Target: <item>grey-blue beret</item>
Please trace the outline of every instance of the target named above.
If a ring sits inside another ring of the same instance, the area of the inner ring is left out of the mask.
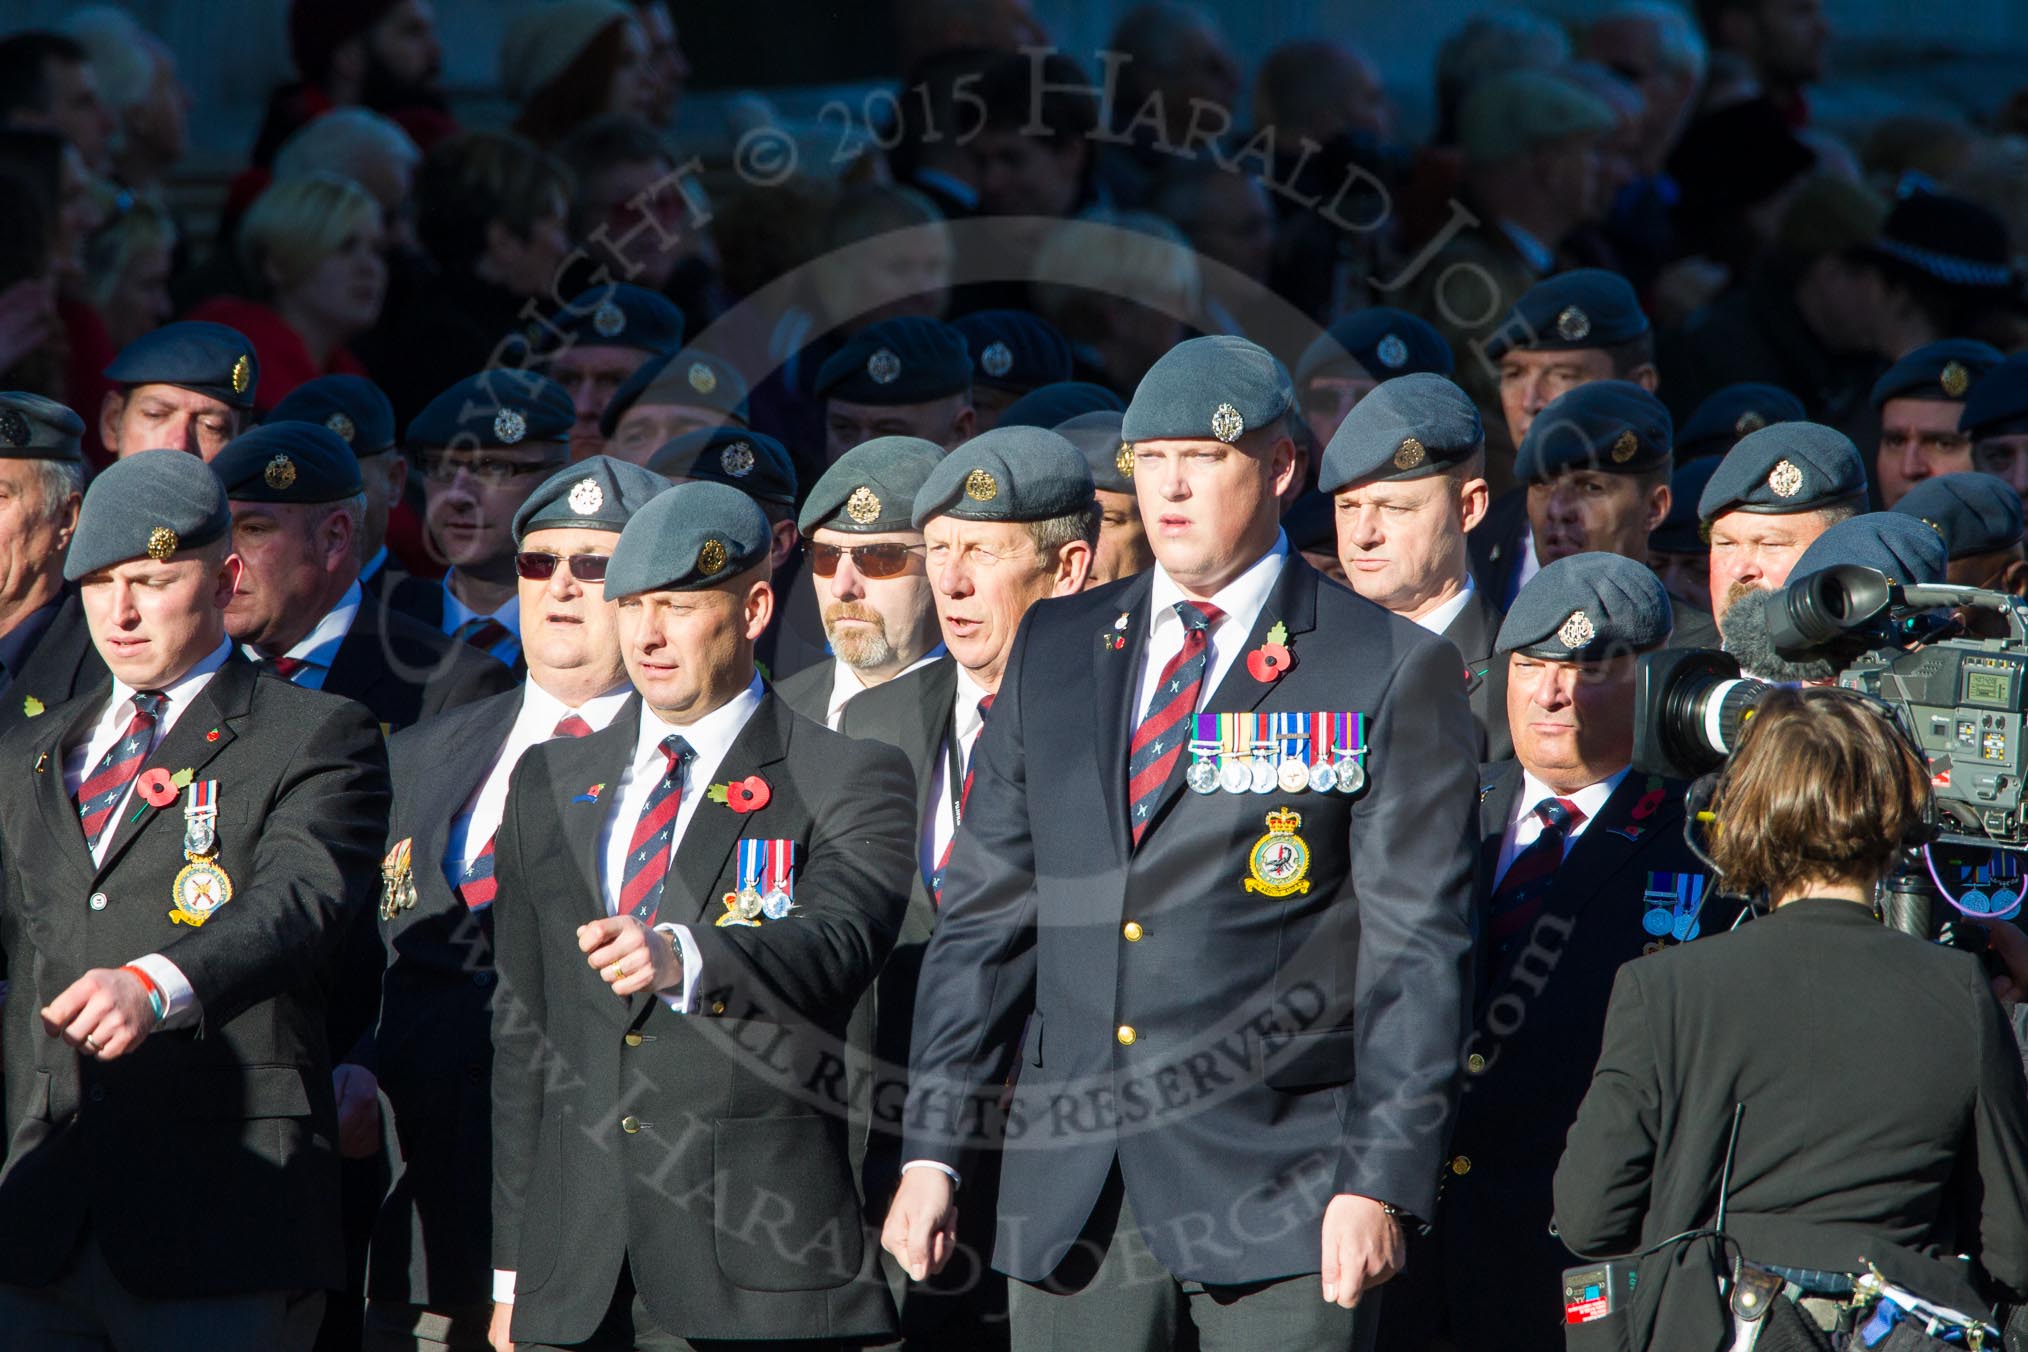
[[[1525,483],[1541,483],[1561,473],[1579,469],[1628,474],[1646,473],[1670,463],[1673,423],[1662,402],[1636,383],[1620,380],[1591,381],[1564,391],[1537,413],[1517,450],[1516,477]]]
[[[1083,453],[1096,489],[1132,495],[1135,490],[1133,480],[1135,459],[1131,446],[1121,437],[1122,413],[1110,411],[1097,411],[1070,418],[1053,429]]]
[[[1624,653],[1650,650],[1665,642],[1673,630],[1673,613],[1668,593],[1657,576],[1645,565],[1616,554],[1589,552],[1565,557],[1548,564],[1522,586],[1499,631],[1496,650],[1558,661],[1596,661]]]
[[[1792,582],[1836,565],[1858,565],[1879,570],[1904,585],[1944,581],[1947,568],[1947,549],[1941,533],[1913,517],[1885,511],[1866,513],[1838,522],[1818,536],[1797,560],[1789,576]]]
[[[513,535],[517,548],[531,532],[555,528],[573,528],[619,532],[644,505],[671,487],[670,480],[641,466],[606,455],[595,455],[561,469],[538,486],[517,510],[513,520]]]
[[[81,463],[81,440],[85,430],[83,422],[73,410],[41,395],[19,391],[0,392],[0,459],[43,459],[75,463]]]
[[[1709,554],[1708,529],[1698,516],[1698,505],[1705,487],[1722,462],[1717,458],[1709,455],[1678,463],[1673,471],[1670,484],[1672,493],[1671,508],[1664,520],[1649,536],[1650,550],[1668,553]]]
[[[526,444],[567,443],[576,417],[571,396],[556,383],[531,371],[509,368],[493,368],[458,382],[429,402],[408,426],[406,442],[416,447],[510,448]]]
[[[351,447],[332,430],[315,423],[286,421],[256,427],[230,441],[210,463],[231,501],[315,505],[337,502],[353,497],[363,490],[358,460]]]
[[[572,298],[563,307],[534,325],[534,346],[545,359],[571,346],[625,347],[660,354],[672,353],[682,345],[685,324],[682,312],[666,297],[638,286],[616,282],[593,287]]]
[[[1988,372],[2006,360],[1998,349],[1977,340],[1954,338],[1922,345],[1898,359],[1876,382],[1869,397],[1876,411],[1891,399],[1913,399],[1944,402],[1962,402]]]
[[[2021,543],[2024,533],[2022,500],[2014,488],[2002,478],[1980,472],[1959,472],[1923,479],[1911,487],[1890,511],[1914,518],[1935,530],[1945,541],[1948,557],[1953,560],[2007,549]]]
[[[1850,438],[1835,429],[1816,423],[1799,421],[1773,424],[1742,437],[1724,458],[1706,486],[1698,505],[1699,519],[1707,523],[1724,513],[1735,510],[1766,514],[1798,514],[1860,499],[1868,488],[1864,462]]]
[[[765,561],[770,555],[773,535],[762,509],[748,495],[719,483],[698,481],[670,487],[636,511],[621,533],[608,565],[604,594],[610,600],[649,591],[701,589],[717,585]]]
[[[1959,430],[1977,441],[2000,436],[2028,434],[2028,352],[2009,357],[1978,380],[1965,402],[1959,421]]]
[[[1630,283],[1621,275],[1600,268],[1573,269],[1544,279],[1524,293],[1486,345],[1487,354],[1493,361],[1512,349],[1547,351],[1606,348],[1628,342],[1649,332],[1649,322]]]
[[[260,366],[249,338],[224,324],[201,321],[179,321],[162,326],[132,341],[119,352],[102,374],[116,383],[128,388],[148,384],[168,384],[191,390],[245,411],[253,407]]]
[[[806,499],[798,521],[799,530],[806,536],[818,528],[865,534],[912,530],[915,499],[946,453],[943,447],[926,439],[904,436],[883,436],[867,440],[852,448],[825,470]]]
[[[793,506],[797,495],[797,480],[792,460],[783,445],[772,437],[743,428],[723,427],[688,431],[659,448],[649,458],[647,467],[675,481],[705,480],[723,483],[766,505]]]
[[[1325,494],[1337,493],[1346,487],[1377,480],[1410,480],[1437,474],[1469,458],[1484,447],[1484,429],[1476,405],[1462,389],[1442,375],[1421,371],[1383,381],[1356,404],[1341,423],[1321,456],[1317,486]]]
[[[973,362],[973,383],[1021,393],[1071,379],[1073,368],[1072,350],[1068,341],[1054,325],[1024,310],[981,310],[953,319],[949,324],[964,338]]]
[[[212,543],[225,536],[230,527],[230,509],[223,486],[209,464],[182,450],[155,449],[120,458],[98,474],[86,491],[64,567],[65,579],[75,581],[102,568],[144,557],[166,562],[178,552]]]
[[[1740,382],[1722,387],[1705,398],[1677,431],[1674,450],[1679,464],[1700,457],[1721,457],[1742,437],[1774,423],[1806,420],[1808,414],[1796,396],[1775,385],[1753,382]]]
[[[867,405],[892,406],[920,404],[967,392],[972,384],[972,362],[964,338],[948,324],[922,316],[903,316],[873,323],[851,338],[820,366],[812,392],[819,398]]]
[[[634,406],[687,406],[711,410],[742,426],[749,424],[748,385],[739,371],[721,357],[692,347],[664,356],[654,357],[637,369],[614,393],[600,416],[601,436],[612,438],[623,415]]]
[[[1375,306],[1339,317],[1302,352],[1293,379],[1299,389],[1317,377],[1355,371],[1379,382],[1420,371],[1448,377],[1454,369],[1454,355],[1446,339],[1421,317],[1391,307]]]
[[[1267,426],[1290,411],[1294,403],[1293,385],[1286,369],[1265,347],[1232,335],[1212,335],[1185,340],[1159,358],[1140,381],[1123,416],[1123,437],[1130,442],[1166,439],[1235,441],[1248,431]]]
[[[1082,453],[1061,435],[1043,428],[1003,427],[984,432],[953,449],[930,473],[915,500],[912,522],[918,530],[931,518],[942,515],[973,521],[1039,521],[1065,516],[1088,507],[1094,502],[1094,481]]]
[[[1020,397],[1001,412],[995,426],[1013,426],[1020,425],[1053,428],[1072,418],[1086,413],[1104,411],[1123,413],[1127,403],[1111,390],[1093,383],[1077,381],[1063,381],[1038,388]]]
[[[396,443],[395,414],[388,397],[377,385],[363,377],[347,373],[318,377],[299,386],[277,403],[264,420],[268,425],[280,422],[304,422],[322,425],[344,440],[360,458],[394,450]]]

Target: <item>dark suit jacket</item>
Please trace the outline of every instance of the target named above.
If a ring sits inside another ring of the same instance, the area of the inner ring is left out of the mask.
[[[67,589],[63,602],[0,697],[0,735],[12,730],[35,716],[28,701],[34,699],[47,711],[107,679],[107,671],[92,642],[82,606],[74,589]]]
[[[879,1339],[893,1335],[896,1321],[848,1162],[842,1046],[847,1019],[894,942],[914,857],[908,766],[894,749],[850,741],[797,716],[768,694],[714,776],[722,782],[760,773],[772,789],[768,806],[745,815],[709,801],[699,806],[672,858],[660,917],[688,924],[704,969],[693,1015],[674,1014],[659,999],[614,997],[577,948],[577,925],[605,915],[598,838],[645,714],[638,702],[594,736],[536,746],[517,767],[496,849],[496,961],[501,983],[494,1010],[494,1263],[518,1273],[513,1333],[517,1340],[568,1344],[590,1337],[609,1305],[624,1263],[656,1324],[685,1339]],[[797,842],[796,913],[752,928],[715,926],[735,881],[740,837]]]
[[[1319,1270],[1320,1217],[1331,1194],[1362,1193],[1428,1217],[1455,1090],[1468,936],[1474,735],[1455,648],[1337,586],[1291,554],[1249,636],[1228,636],[1244,654],[1284,622],[1295,665],[1270,684],[1237,661],[1202,707],[1209,711],[1360,711],[1367,717],[1369,787],[1362,793],[1191,794],[1178,768],[1139,847],[1131,849],[1125,772],[1148,628],[1152,572],[1031,608],[974,759],[973,788],[919,984],[904,1156],[960,1164],[970,1113],[996,1102],[1016,1050],[999,1031],[1030,1016],[1007,1132],[994,1267],[1030,1282],[1051,1273],[1080,1233],[1116,1161],[1153,1254],[1178,1278],[1238,1284]],[[1296,810],[1308,855],[1308,889],[1277,899],[1247,891],[1250,852],[1266,837],[1265,814]],[[1123,649],[1108,643],[1121,612],[1130,616]]]
[[[1511,603],[1516,573],[1521,564],[1529,524],[1525,488],[1515,488],[1494,499],[1483,519],[1467,536],[1470,568],[1477,587],[1495,607],[1503,611]]]
[[[1472,712],[1479,725],[1482,738],[1480,759],[1488,763],[1512,758],[1513,753],[1504,704],[1504,687],[1495,685],[1492,668],[1505,662],[1493,653],[1504,614],[1475,587],[1467,603],[1440,635],[1458,649],[1465,662],[1465,682]],[[1498,706],[1489,702],[1497,688],[1503,700]]]
[[[1725,1227],[1752,1261],[1832,1271],[1863,1271],[1862,1254],[1898,1283],[1963,1310],[1984,1309],[1952,1255],[1965,1252],[2013,1302],[2028,1294],[2028,1091],[2011,1033],[1976,958],[1886,929],[1854,903],[1830,899],[1796,901],[1737,930],[1622,969],[1612,991],[1601,1055],[1554,1180],[1556,1224],[1571,1247],[1598,1254],[1627,1252],[1712,1221],[1735,1103],[1744,1102]],[[1712,1289],[1710,1248],[1701,1242],[1672,1246],[1642,1261],[1632,1312],[1636,1347],[1655,1329],[1666,1329],[1670,1348],[1716,1349],[1730,1333]]]
[[[466,643],[459,642],[408,615],[389,609],[370,596],[364,596],[352,627],[336,651],[322,688],[364,704],[388,731],[398,731],[440,713],[516,687],[515,677],[504,664]]]
[[[14,768],[0,794],[0,835],[23,846],[6,850],[0,926],[14,961],[13,989],[4,1014],[10,1144],[0,1183],[0,1269],[19,1285],[48,1285],[63,1272],[87,1223],[115,1276],[134,1294],[176,1298],[340,1286],[344,1278],[330,1056],[325,1045],[326,988],[344,925],[370,903],[388,801],[383,744],[368,713],[354,703],[266,678],[238,659],[227,662],[179,718],[147,764],[218,780],[218,861],[233,880],[233,897],[195,929],[171,921],[172,883],[184,864],[182,811],[129,800],[101,865],[92,863],[62,778],[63,754],[103,711],[105,684],[0,739],[0,762]],[[156,1033],[129,1056],[99,1064],[43,1033],[34,1013],[89,968],[115,967],[154,951],[168,957],[191,983],[202,1013],[196,1029]],[[172,1217],[174,1240],[132,1217]]]
[[[387,958],[376,1035],[360,1057],[375,1072],[392,1107],[403,1167],[387,1194],[374,1233],[368,1291],[372,1297],[444,1309],[491,1299],[490,1011],[494,974],[488,913],[470,913],[454,894],[443,869],[451,823],[491,771],[520,709],[519,688],[455,709],[394,737],[388,746],[393,793],[386,848],[409,843],[416,905],[379,916],[375,931]]]
[[[834,661],[828,658],[771,682],[773,690],[794,712],[817,723],[826,724],[829,699],[834,679]]]
[[[1622,964],[1678,942],[1647,930],[1644,894],[1705,870],[1683,840],[1683,784],[1630,772],[1570,849],[1531,928],[1501,944],[1491,938],[1487,913],[1502,845],[1524,781],[1521,764],[1509,761],[1483,768],[1475,910],[1479,935],[1473,1028],[1465,1044],[1465,1086],[1433,1233],[1414,1245],[1400,1298],[1383,1302],[1383,1325],[1427,1328],[1441,1308],[1459,1346],[1561,1352],[1563,1342],[1559,1273],[1576,1262],[1548,1232],[1551,1177],[1568,1127],[1588,1084],[1614,975]],[[1721,931],[1737,913],[1707,890],[1698,935]]]

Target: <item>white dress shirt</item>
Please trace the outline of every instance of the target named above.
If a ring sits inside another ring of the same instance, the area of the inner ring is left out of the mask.
[[[919,831],[919,866],[926,885],[933,883],[936,868],[958,825],[948,775],[950,750],[948,737],[940,740],[938,751],[929,769],[928,804]],[[964,668],[958,667],[953,718],[961,765],[969,768],[985,721],[978,704],[988,695]]]
[[[834,678],[826,709],[826,724],[834,732],[840,727],[844,706],[854,697],[872,687],[863,682],[856,671],[841,659],[834,657]],[[921,657],[907,666],[892,679],[908,674],[942,657],[945,651],[940,642]]]
[[[1242,651],[1288,558],[1289,548],[1285,533],[1278,532],[1272,549],[1207,600],[1225,613],[1210,629],[1207,669],[1199,691],[1198,706],[1201,710]],[[1174,608],[1177,603],[1188,599],[1159,563],[1154,567],[1150,593],[1151,631],[1129,727],[1138,726],[1151,706],[1164,667],[1182,648],[1186,629]]]
[[[137,690],[115,677],[109,701],[86,740],[67,749],[64,759],[63,770],[66,793],[73,803],[83,779],[125,732],[136,711],[132,702]],[[231,654],[232,644],[228,638],[176,682],[162,689],[165,702],[146,753],[150,755]],[[184,974],[170,960],[156,953],[135,959],[133,964],[147,973],[160,990],[167,1005],[161,1027],[181,1027],[195,1022],[198,1010],[194,992]],[[91,851],[95,863],[101,862],[125,817],[135,786],[129,785]]]
[[[1465,608],[1475,590],[1475,584],[1468,573],[1462,589],[1457,595],[1412,622],[1433,634],[1440,636]]]
[[[290,678],[293,684],[304,688],[321,690],[336,654],[356,620],[362,601],[362,588],[356,579],[336,604],[305,637],[280,656],[296,659],[305,664]],[[260,662],[265,658],[252,644],[242,644],[242,651],[249,660]]]
[[[497,620],[508,632],[508,636],[484,650],[511,667],[518,659],[520,654],[520,611],[518,594],[510,595],[504,604],[491,614],[478,612],[461,601],[449,585],[450,573],[440,583],[444,597],[441,631],[447,635],[454,635],[465,623],[474,620]]]
[[[454,885],[463,878],[465,869],[498,832],[513,770],[528,749],[553,737],[557,723],[575,713],[596,733],[609,725],[633,693],[627,685],[588,700],[574,710],[530,680],[523,683],[521,703],[509,734],[490,770],[451,824],[444,861],[446,876]]]
[[[1522,787],[1515,800],[1512,815],[1504,838],[1495,876],[1495,888],[1519,853],[1533,843],[1541,833],[1544,825],[1533,809],[1546,798],[1563,797],[1575,804],[1584,814],[1566,834],[1563,853],[1565,858],[1630,771],[1624,768],[1615,774],[1574,793],[1560,795],[1525,769]]]

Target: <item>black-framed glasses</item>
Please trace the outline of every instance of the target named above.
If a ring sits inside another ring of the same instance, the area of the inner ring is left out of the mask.
[[[426,477],[437,482],[451,482],[461,470],[490,487],[504,486],[515,479],[530,476],[547,476],[562,468],[567,462],[562,456],[533,461],[527,461],[483,454],[473,455],[432,449],[421,454],[421,467]]]
[[[609,555],[591,554],[559,555],[551,553],[530,551],[517,553],[515,559],[517,575],[524,580],[547,581],[553,576],[559,563],[564,563],[570,575],[577,581],[587,583],[603,583],[609,561]]]
[[[841,557],[850,556],[856,569],[869,579],[885,579],[900,575],[906,571],[911,556],[924,546],[889,542],[847,547],[807,541],[805,548],[812,572],[816,577],[829,578],[835,575]]]

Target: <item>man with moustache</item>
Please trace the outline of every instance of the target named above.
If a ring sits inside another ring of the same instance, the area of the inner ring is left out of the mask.
[[[776,682],[776,692],[797,713],[839,731],[846,704],[863,692],[920,669],[943,656],[922,538],[911,519],[915,495],[946,453],[939,445],[912,437],[877,437],[854,448],[826,471],[812,488],[796,524],[805,538],[804,553],[833,660],[809,666]]]
[[[93,482],[65,562],[112,680],[6,734],[6,763],[21,767],[0,799],[0,837],[8,842],[0,891],[0,943],[14,960],[14,984],[0,1021],[7,1068],[9,1149],[0,1178],[0,1325],[20,1345],[308,1349],[328,1290],[344,1284],[330,1059],[323,1032],[327,982],[344,931],[370,901],[376,838],[388,804],[384,752],[371,716],[357,704],[267,678],[235,655],[222,614],[238,577],[225,493],[199,458],[167,448],[122,458]],[[163,1217],[175,1240],[134,1217]]]
[[[403,1166],[380,1210],[368,1283],[368,1346],[379,1352],[484,1349],[492,1310],[490,1077],[495,845],[511,776],[528,749],[554,737],[584,737],[609,725],[631,696],[603,580],[617,537],[635,511],[670,485],[640,467],[599,455],[559,472],[537,488],[515,515],[517,598],[527,678],[522,685],[398,735],[388,746],[393,789],[379,918],[387,958],[377,1035],[357,1052],[358,1071],[374,1076],[392,1108]]]
[[[1501,615],[1475,586],[1469,570],[1468,532],[1483,518],[1488,504],[1483,427],[1476,406],[1462,389],[1439,374],[1417,373],[1386,380],[1371,391],[1341,421],[1321,460],[1318,489],[1332,501],[1336,552],[1351,587],[1366,599],[1449,641],[1464,659],[1465,685],[1482,734],[1482,760],[1499,761],[1512,755],[1504,717],[1488,703],[1488,677]]]
[[[601,419],[617,391],[648,362],[674,354],[683,344],[684,315],[667,297],[621,281],[596,286],[570,300],[556,313],[536,322],[533,334],[535,364],[572,398],[576,415],[570,436],[572,460],[582,460],[606,449]]]
[[[1697,509],[1710,538],[1709,589],[1723,633],[1727,613],[1749,593],[1783,588],[1802,553],[1831,526],[1864,510],[1867,483],[1863,460],[1850,438],[1829,426],[1801,421],[1769,425],[1740,438],[1706,484]]]
[[[104,675],[104,665],[93,646],[81,602],[64,581],[63,568],[81,500],[83,423],[73,411],[42,396],[23,392],[0,392],[0,732],[5,732],[86,690]]]
[[[851,1176],[846,1119],[814,1110],[803,1082],[842,1043],[847,1020],[891,947],[905,902],[910,836],[907,764],[894,749],[847,740],[791,712],[759,679],[752,650],[771,612],[767,521],[750,499],[718,483],[675,485],[635,512],[614,548],[605,575],[628,677],[639,694],[603,732],[534,747],[516,768],[498,833],[493,1144],[496,1347],[687,1348],[746,1338],[787,1346],[877,1342],[894,1336],[895,1320]]]
[[[236,330],[218,323],[181,321],[163,326],[129,343],[103,372],[118,388],[107,392],[99,412],[100,439],[109,454],[117,457],[157,448],[179,449],[210,459],[252,421],[259,369],[251,342]]]
[[[1090,469],[1100,514],[1098,538],[1087,586],[1097,586],[1142,572],[1152,566],[1154,559],[1133,487],[1134,457],[1130,446],[1121,438],[1122,413],[1098,411],[1075,416],[1057,425],[1054,430],[1082,452]]]
[[[295,388],[270,411],[265,423],[308,422],[324,426],[350,445],[357,461],[366,503],[358,529],[361,563],[359,581],[366,592],[382,603],[409,573],[388,553],[389,515],[404,502],[410,466],[396,441],[394,409],[383,390],[362,376],[340,374],[320,377]],[[410,531],[416,526],[412,515],[403,514]]]
[[[1404,1231],[1432,1213],[1459,1046],[1469,930],[1473,729],[1454,648],[1319,577],[1290,551],[1278,527],[1280,499],[1295,475],[1295,396],[1285,369],[1268,351],[1235,337],[1205,337],[1178,344],[1141,381],[1122,425],[1158,566],[1137,577],[1033,608],[1015,641],[973,763],[970,805],[957,834],[919,987],[901,1179],[882,1242],[918,1282],[950,1258],[956,1177],[1017,1063],[1007,1121],[1027,1124],[1019,1148],[1003,1152],[995,1267],[1007,1273],[1014,1348],[1166,1348],[1193,1326],[1208,1347],[1293,1349],[1369,1346],[1380,1286],[1399,1269]],[[1067,706],[1060,686],[1066,671],[1094,671],[1095,688]],[[965,474],[965,496],[989,503],[1000,490],[996,474]],[[1220,1074],[1192,1093],[1185,1070],[1210,1056]],[[947,622],[954,652],[969,634]]]
[[[575,416],[569,394],[552,382],[534,373],[496,368],[460,381],[433,399],[409,425],[406,441],[424,476],[427,534],[433,550],[451,566],[441,579],[410,578],[397,589],[390,604],[512,666],[519,661],[519,611],[514,564],[513,517],[535,488],[568,462],[568,440]]]

